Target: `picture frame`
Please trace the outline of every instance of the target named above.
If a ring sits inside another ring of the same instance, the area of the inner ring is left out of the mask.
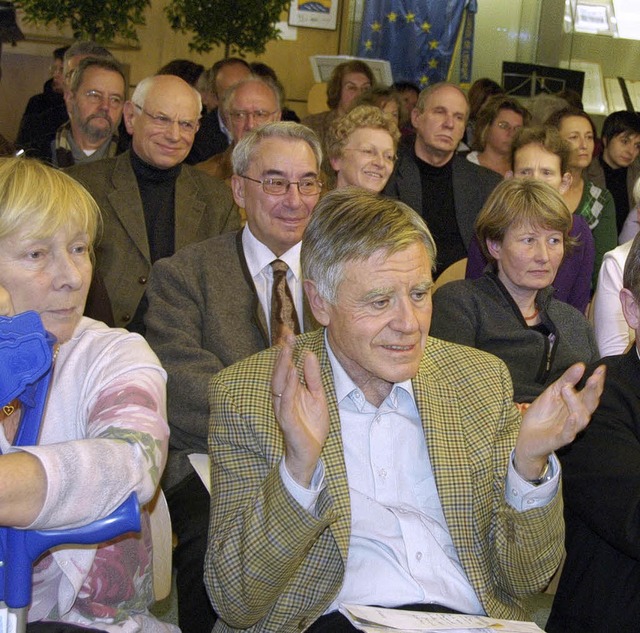
[[[339,5],[339,0],[291,0],[289,13],[288,24],[292,26],[328,30],[336,30]]]

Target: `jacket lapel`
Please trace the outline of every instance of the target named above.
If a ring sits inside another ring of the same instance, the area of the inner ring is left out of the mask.
[[[271,346],[268,330],[268,322],[259,300],[253,279],[248,268],[242,243],[242,236],[243,230],[239,230],[236,235],[236,249],[242,273],[248,285],[253,291],[253,321],[262,335],[266,348]]]
[[[333,512],[338,518],[329,525],[345,565],[347,560],[351,527],[350,499],[338,408],[335,393],[333,375],[324,342],[324,328],[316,331],[310,340],[310,349],[317,357],[320,364],[322,381],[326,396],[330,419],[330,427],[328,436],[321,455],[325,468],[325,480],[327,487],[327,494],[320,496],[318,510],[322,513],[325,504],[330,500],[333,504]],[[297,367],[302,371],[303,355],[297,359]]]
[[[456,392],[442,377],[434,361],[430,359],[428,349],[424,355],[418,375],[412,381],[416,402],[421,418],[437,488],[449,530],[456,548],[460,548],[462,535],[461,526],[473,525],[473,479],[465,437],[459,399]]]
[[[111,181],[113,188],[107,195],[110,205],[129,236],[146,260],[150,263],[150,256],[143,207],[135,175],[130,163],[130,153],[126,152],[116,158],[111,176]]]
[[[206,206],[205,202],[198,198],[199,186],[187,166],[183,165],[176,181],[175,194],[175,251],[189,244],[199,241],[199,229]]]

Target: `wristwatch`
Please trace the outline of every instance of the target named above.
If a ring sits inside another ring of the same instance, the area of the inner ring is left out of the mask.
[[[538,486],[549,481],[552,477],[552,474],[550,466],[550,460],[548,459],[544,468],[541,474],[538,478],[532,480],[528,479],[524,480],[535,486]]]

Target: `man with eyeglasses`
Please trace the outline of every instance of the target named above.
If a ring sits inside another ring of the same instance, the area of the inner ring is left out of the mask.
[[[161,75],[143,79],[137,86],[130,100],[124,104],[123,115],[128,132],[132,135],[131,149],[115,157],[72,167],[68,172],[87,188],[101,208],[104,226],[101,238],[96,246],[96,269],[103,279],[112,308],[114,325],[144,334],[144,315],[147,305],[145,291],[152,264],[158,259],[171,256],[182,247],[239,227],[238,210],[227,187],[220,181],[183,164],[197,130],[202,102],[198,92],[177,76]]]
[[[200,128],[196,134],[192,148],[186,160],[187,164],[196,164],[204,161],[211,157],[224,151],[232,143],[232,136],[222,116],[222,111],[220,107],[216,107],[202,117]],[[227,89],[251,75],[251,69],[246,61],[237,57],[228,57],[217,61],[211,68],[213,75],[213,84],[215,91],[215,97],[219,106]]]
[[[224,152],[215,155],[203,162],[198,164],[197,168],[226,181],[231,178],[233,172],[231,157],[235,145],[242,139],[245,134],[258,126],[266,123],[280,120],[282,103],[279,89],[271,80],[252,76],[228,88],[223,96],[221,104],[222,116],[232,136],[232,143]]]
[[[119,63],[113,59],[88,57],[81,60],[78,66],[74,71],[64,97],[70,119],[58,129],[51,150],[51,161],[56,166],[64,168],[79,163],[88,163],[119,154],[118,135],[117,131],[121,120],[126,90],[126,85],[124,73]]]
[[[475,218],[491,192],[501,179],[500,175],[488,169],[472,163],[455,152],[464,134],[469,113],[469,105],[465,95],[457,85],[442,82],[424,89],[419,96],[417,104],[411,114],[412,125],[416,130],[415,142],[401,146],[395,169],[383,192],[409,205],[421,215],[429,227],[438,248],[438,258],[434,279],[449,265],[467,256],[467,250],[473,236]]]
[[[317,326],[303,297],[299,255],[302,236],[321,193],[321,184],[318,178],[322,155],[318,138],[309,128],[293,122],[271,122],[247,132],[235,147],[232,158],[234,173],[231,182],[235,202],[246,210],[247,225],[236,234],[225,234],[188,247],[154,265],[148,290],[149,308],[146,315],[147,339],[168,372],[168,414],[171,431],[169,458],[163,483],[178,543],[173,555],[176,571],[180,629],[194,633],[210,633],[215,617],[203,585],[203,566],[209,515],[209,494],[191,467],[187,457],[192,452],[206,453],[209,422],[207,387],[211,375],[243,358],[269,347],[282,333],[279,317],[271,311],[278,298],[278,287],[288,296],[291,303],[292,331],[309,331]]]

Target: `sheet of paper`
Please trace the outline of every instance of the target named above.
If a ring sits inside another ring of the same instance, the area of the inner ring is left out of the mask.
[[[419,632],[476,633],[486,632],[495,633],[499,631],[503,633],[544,633],[535,623],[495,619],[481,616],[450,614],[429,613],[365,606],[342,604],[339,609],[350,621],[357,628],[368,633],[396,633],[400,631],[407,633]]]
[[[210,471],[210,464],[208,454],[193,453],[188,455],[191,464],[205,486],[210,495],[211,494]]]

